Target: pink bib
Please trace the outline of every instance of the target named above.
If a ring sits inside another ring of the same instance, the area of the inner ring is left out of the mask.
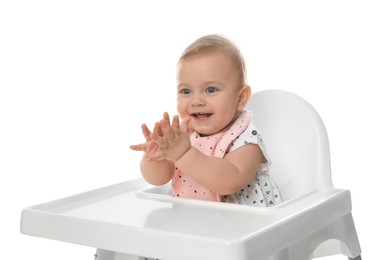
[[[227,152],[231,145],[248,126],[251,123],[252,113],[248,111],[243,111],[233,124],[229,128],[210,136],[202,137],[196,132],[192,133],[190,137],[192,147],[196,148],[204,154],[209,156],[213,156],[223,158]],[[194,199],[214,201],[220,201],[220,196],[199,184],[176,167],[172,182],[172,188],[174,196]]]

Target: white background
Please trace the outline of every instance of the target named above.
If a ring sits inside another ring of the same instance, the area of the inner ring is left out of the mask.
[[[246,58],[250,84],[254,91],[276,88],[294,92],[309,101],[322,116],[329,134],[334,186],[352,191],[353,214],[365,259],[383,259],[387,254],[390,213],[384,211],[388,206],[388,190],[390,131],[389,121],[390,53],[390,7],[388,1],[209,1],[41,1],[15,1],[0,2],[0,182],[2,259],[93,259],[93,248],[21,235],[19,231],[20,213],[25,207],[139,177],[138,162],[140,154],[129,150],[128,145],[143,141],[139,126],[144,122],[151,124],[161,117],[163,111],[175,112],[175,64],[182,50],[195,39],[209,33],[226,34],[238,44]],[[346,259],[341,256],[326,259]]]

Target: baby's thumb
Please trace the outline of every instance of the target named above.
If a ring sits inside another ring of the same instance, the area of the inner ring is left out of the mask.
[[[191,118],[189,117],[187,117],[183,119],[180,125],[180,131],[183,132],[188,133],[189,131],[189,123]]]

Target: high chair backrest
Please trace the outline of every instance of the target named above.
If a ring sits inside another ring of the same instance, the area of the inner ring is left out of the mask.
[[[311,105],[301,98],[294,94],[280,90],[265,90],[253,94],[247,108],[253,112],[255,125],[258,127],[263,137],[271,163],[270,174],[278,186],[284,201],[305,193],[321,188],[327,188],[332,187],[330,162],[329,145],[326,129],[319,115]]]

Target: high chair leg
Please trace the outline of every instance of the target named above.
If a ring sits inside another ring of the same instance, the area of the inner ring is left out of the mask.
[[[347,258],[350,260],[362,260],[361,256],[359,255],[358,257],[354,258]]]
[[[115,257],[116,253],[112,251],[105,250],[99,249],[97,249],[95,254],[94,257],[95,257],[94,260],[115,260]]]
[[[96,251],[94,260],[139,260],[148,259],[153,260],[152,258],[148,258],[140,257],[132,255],[124,254],[107,250],[99,249],[96,250]]]

